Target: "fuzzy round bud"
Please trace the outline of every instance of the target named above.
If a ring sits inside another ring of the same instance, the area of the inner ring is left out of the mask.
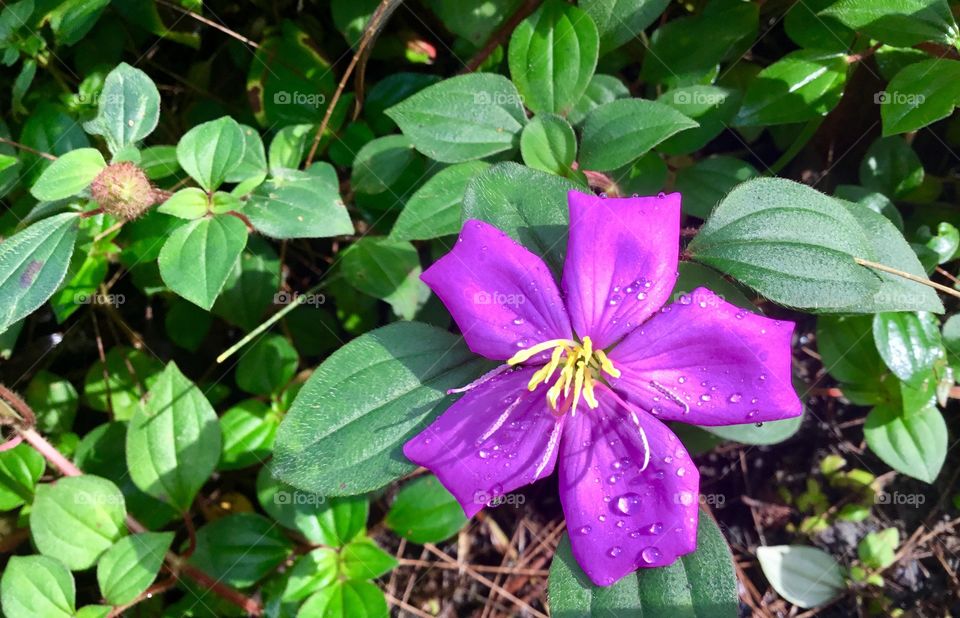
[[[108,213],[124,221],[130,221],[144,214],[157,200],[154,188],[142,170],[132,162],[121,162],[109,165],[100,172],[91,185],[91,193],[94,200]]]

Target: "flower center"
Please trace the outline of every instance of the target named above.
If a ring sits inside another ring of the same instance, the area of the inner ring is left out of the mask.
[[[559,375],[547,392],[547,400],[554,413],[562,414],[568,411],[575,412],[581,397],[585,400],[589,408],[594,409],[599,406],[594,393],[595,381],[601,378],[602,372],[615,378],[621,375],[602,349],[594,350],[591,339],[587,335],[581,343],[571,339],[556,339],[546,341],[520,351],[506,362],[512,367],[524,362],[537,355],[552,350],[550,360],[534,374],[528,384],[528,389],[532,391],[542,384],[548,384],[559,368]]]

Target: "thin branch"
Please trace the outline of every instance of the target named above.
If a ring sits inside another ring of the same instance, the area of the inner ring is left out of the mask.
[[[467,63],[463,73],[468,73],[476,71],[483,63],[496,49],[500,45],[506,41],[520,22],[534,11],[539,5],[542,0],[528,0],[499,27],[490,37],[483,46]]]
[[[41,151],[35,149],[15,141],[5,138],[0,137],[0,143],[6,144],[35,155],[53,161],[57,159],[58,157],[52,154]]]
[[[187,9],[165,0],[157,0],[157,3],[180,12],[191,17],[197,21],[220,31],[254,48],[260,48],[256,42],[249,39],[225,26]]]
[[[931,281],[926,278],[917,276],[885,265],[856,257],[854,259],[858,264],[907,279],[914,282],[922,284],[958,298],[960,298],[960,291],[958,291],[938,283]]]

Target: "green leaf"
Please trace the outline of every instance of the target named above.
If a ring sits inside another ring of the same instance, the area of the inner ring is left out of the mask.
[[[786,34],[803,49],[823,49],[837,51],[847,51],[854,39],[855,33],[841,24],[836,18],[826,15],[817,15],[820,11],[834,3],[837,0],[805,0],[802,4],[798,3],[790,8],[786,13],[783,21]]]
[[[894,374],[904,381],[911,381],[929,374],[939,360],[946,355],[941,338],[939,321],[930,313],[900,313],[878,313],[873,318],[873,332],[878,351],[886,364]]]
[[[124,523],[126,513],[124,497],[115,484],[106,479],[91,475],[60,478],[56,483],[39,485],[30,515],[30,528],[34,544],[41,553],[56,558],[72,570],[84,570],[94,565],[103,553],[117,540],[127,532]]]
[[[314,593],[329,587],[337,581],[339,562],[339,554],[335,549],[323,547],[314,550],[298,558],[289,573],[282,597],[284,601],[291,602],[301,601]]]
[[[663,153],[672,155],[687,154],[701,149],[722,132],[735,114],[740,104],[740,95],[735,91],[710,85],[697,85],[678,88],[663,94],[657,101],[672,107],[699,124],[699,127],[683,131],[663,142],[657,149]]]
[[[864,435],[868,446],[886,464],[901,473],[928,483],[934,482],[945,460],[948,440],[948,431],[942,415],[936,407],[930,406],[909,414],[902,414],[898,408],[890,404],[883,404],[875,408],[868,414],[864,428]]]
[[[361,537],[349,543],[342,548],[340,554],[340,575],[347,580],[362,580],[375,579],[395,568],[398,563],[392,555],[385,552],[372,540],[366,537]]]
[[[840,595],[847,588],[839,565],[835,559],[824,551],[813,547],[780,545],[782,546],[762,546],[757,548],[757,555],[762,571],[778,594],[791,603],[805,609],[825,604]]]
[[[168,145],[161,145],[144,148],[140,151],[141,157],[139,165],[150,180],[159,180],[168,178],[179,172],[180,168],[176,156],[176,147]]]
[[[633,39],[638,38],[639,34],[654,22],[669,5],[669,0],[581,0],[580,7],[595,21],[600,37],[600,55],[604,54],[625,44]]]
[[[78,122],[59,106],[47,102],[36,107],[24,123],[20,136],[19,142],[37,151],[60,156],[76,149],[90,146],[89,138]],[[29,187],[36,180],[45,168],[52,164],[47,159],[29,152],[23,152],[20,157],[23,167],[23,183]]]
[[[865,232],[872,254],[872,260],[919,277],[925,277],[926,273],[916,255],[901,233],[889,219],[862,203],[855,204],[841,201],[841,205],[855,217]],[[896,275],[874,271],[874,275],[879,279],[880,286],[874,295],[861,298],[857,302],[843,311],[871,313],[886,311],[927,311],[943,313],[943,305],[934,289]]]
[[[236,381],[241,390],[254,395],[270,396],[277,393],[285,387],[295,375],[298,363],[298,356],[294,347],[283,336],[268,334],[256,341],[238,361],[236,371]]]
[[[841,0],[820,13],[823,15],[835,17],[847,27],[895,46],[908,47],[929,41],[934,41],[952,45],[957,41],[958,29],[946,0]]]
[[[712,156],[678,171],[676,176],[675,189],[682,194],[682,208],[685,213],[706,220],[714,208],[734,187],[741,183],[759,176],[757,170],[748,163],[735,158],[724,156]]]
[[[345,280],[359,291],[389,303],[397,314],[405,319],[413,319],[417,309],[425,299],[427,292],[425,286],[419,278],[421,271],[419,256],[416,249],[411,243],[404,241],[396,241],[389,238],[366,236],[357,241],[341,254],[341,267]]]
[[[402,537],[419,544],[442,542],[456,534],[467,521],[461,506],[449,491],[441,485],[434,475],[426,475],[415,479],[403,486],[392,503],[385,519],[386,526]]]
[[[816,339],[819,353],[824,367],[831,376],[842,383],[845,395],[855,403],[866,405],[880,402],[881,377],[885,372],[884,364],[874,344],[871,316],[818,316],[817,321]],[[870,397],[864,400],[863,395]]]
[[[837,105],[843,93],[848,65],[845,54],[828,51],[804,49],[792,52],[760,72],[749,85],[744,96],[743,104],[734,122],[738,126],[764,126],[802,122],[825,115]]]
[[[253,398],[238,403],[225,412],[219,419],[223,442],[221,458],[218,468],[222,470],[238,469],[264,462],[269,458],[280,419],[263,403]]]
[[[861,162],[859,171],[860,183],[865,187],[882,193],[891,198],[902,197],[921,186],[924,178],[924,171],[921,161],[908,143],[901,137],[892,136],[878,139],[872,143]]]
[[[369,618],[386,618],[389,614],[386,600],[382,591],[374,584],[364,581],[337,582],[311,596],[303,605],[298,613],[296,618],[310,618],[314,617],[333,618],[350,618],[358,616],[363,616]]]
[[[131,478],[141,490],[170,504],[182,512],[187,512],[198,491],[213,472],[220,457],[221,437],[216,415],[203,393],[170,362],[150,390],[145,404],[138,408],[131,419],[126,438],[126,456]]]
[[[106,601],[113,605],[124,605],[131,602],[147,589],[154,580],[174,539],[174,532],[145,532],[123,537],[103,554],[97,566],[97,578],[101,592]]]
[[[163,365],[159,360],[138,350],[117,346],[108,351],[105,358],[106,362],[97,361],[92,364],[86,374],[84,385],[84,402],[86,406],[104,412],[111,412],[113,417],[118,420],[128,420],[139,404],[140,399],[153,384],[158,373],[163,370]]]
[[[242,127],[231,117],[225,116],[215,120],[197,125],[184,134],[177,145],[177,158],[180,165],[189,176],[199,183],[201,187],[209,192],[216,190],[241,164],[244,158],[246,138]]]
[[[235,324],[248,331],[259,325],[264,312],[275,302],[281,300],[277,292],[280,287],[280,260],[270,243],[258,236],[249,237],[248,246],[232,269],[212,311],[222,317],[231,324]]]
[[[696,122],[670,107],[661,103],[639,99],[630,98],[616,100],[596,108],[588,113],[583,125],[580,158],[581,168],[597,171],[609,171],[623,166],[639,158],[655,146],[678,132],[699,126]]]
[[[943,58],[932,58],[908,65],[895,75],[885,90],[876,96],[877,102],[881,104],[881,114],[883,125],[883,135],[887,136],[914,131],[951,115],[960,100],[960,61]]]
[[[573,129],[567,121],[560,117],[552,114],[542,114],[536,116],[525,126],[521,135],[520,150],[524,162],[528,167],[561,175],[570,174],[570,167],[576,158],[577,143]]]
[[[158,261],[161,276],[165,284],[182,297],[207,310],[211,308],[239,259],[247,241],[248,232],[246,226],[239,218],[229,215],[222,215],[194,220],[176,229],[168,238],[161,249]]]
[[[362,495],[339,498],[330,498],[314,493],[297,489],[273,478],[268,467],[263,467],[257,477],[257,498],[264,510],[280,524],[301,534],[312,543],[338,548],[351,541],[365,530],[369,509],[369,500]]]
[[[865,566],[872,569],[885,569],[894,563],[896,550],[900,542],[900,536],[897,528],[889,528],[867,534],[858,546],[858,556]]]
[[[571,181],[514,163],[509,162],[498,164],[475,177],[467,186],[463,199],[463,218],[483,220],[497,227],[538,255],[543,257],[556,274],[562,270],[568,223],[567,193],[580,187]]]
[[[306,171],[281,169],[275,169],[272,177],[252,193],[244,208],[243,212],[257,231],[274,238],[323,238],[354,233],[354,228],[339,192],[339,182],[334,169],[329,163],[315,163]]]
[[[551,615],[557,618],[570,618],[592,616],[666,616],[671,615],[694,616],[710,616],[714,618],[735,618],[738,614],[739,603],[731,553],[721,532],[711,517],[701,512],[699,519],[697,551],[682,557],[671,565],[654,569],[640,569],[608,587],[594,586],[579,567],[571,552],[568,534],[563,535],[551,566],[548,587]]]
[[[469,352],[458,337],[436,328],[414,322],[400,322],[372,331],[347,343],[320,365],[301,390],[281,425],[275,446],[274,473],[281,479],[300,488],[330,496],[349,495],[377,489],[416,468],[402,454],[402,445],[417,433],[445,407],[447,389],[466,384],[489,366]]]
[[[479,161],[473,161],[453,165],[440,171],[425,182],[409,199],[397,219],[390,233],[390,238],[397,240],[426,240],[459,233],[461,226],[461,206],[468,183],[481,172],[489,168],[489,164]]]
[[[43,219],[0,242],[0,333],[41,306],[57,289],[66,276],[77,235],[79,219],[77,213],[68,212]]]
[[[187,187],[176,192],[157,208],[158,212],[189,220],[197,219],[206,215],[210,206],[208,195],[204,190],[196,187]]]
[[[10,556],[0,583],[0,596],[3,613],[7,618],[73,618],[75,614],[75,585],[72,573],[59,561],[49,557],[36,555],[20,556]]]
[[[447,163],[455,163],[487,157],[499,153],[513,150],[519,146],[519,134],[526,121],[522,98],[516,87],[505,77],[489,73],[474,73],[448,79],[423,89],[386,111],[387,116],[392,119],[420,152],[435,160]]]
[[[35,489],[38,481],[45,471],[45,461],[42,455],[30,446],[26,444],[21,444],[11,449],[0,452],[0,511],[10,511],[20,506],[33,501]]]
[[[567,116],[567,120],[574,125],[579,125],[590,111],[602,105],[618,99],[630,97],[630,92],[620,79],[611,75],[598,74],[593,76],[584,93],[574,107]]]
[[[307,153],[307,140],[311,139],[317,128],[312,123],[286,126],[277,131],[269,147],[268,155],[269,169],[275,174],[281,169],[297,170]]]
[[[599,33],[590,16],[581,9],[560,0],[547,0],[535,12],[524,19],[514,30],[509,43],[508,60],[511,78],[522,96],[524,105],[537,114],[551,112],[565,116],[581,98],[596,68],[599,48]]]
[[[275,524],[266,518],[252,513],[237,513],[213,521],[198,529],[196,537],[196,550],[188,562],[216,580],[240,588],[249,587],[269,574],[287,558],[292,550],[292,544]]]
[[[268,166],[263,142],[257,130],[250,126],[240,124],[245,139],[243,157],[237,166],[226,176],[225,182],[238,184],[231,193],[236,196],[242,196],[247,194],[262,183],[268,174]]]
[[[759,26],[759,8],[755,3],[732,1],[715,1],[708,4],[702,13],[670,20],[656,30],[651,37],[648,51],[644,56],[641,76],[645,82],[662,84],[674,87],[710,82],[717,74],[719,64],[725,59],[746,51],[742,46],[752,43],[756,38]]]
[[[694,259],[729,274],[774,301],[790,306],[829,310],[849,306],[874,293],[880,286],[875,275],[855,263],[854,256],[872,255],[866,236],[855,218],[839,202],[803,185],[783,179],[754,179],[737,187],[717,207],[688,248]]]
[[[32,196],[41,201],[53,201],[67,198],[80,193],[87,188],[90,184],[106,166],[103,156],[94,148],[81,148],[69,152],[59,157],[45,169],[38,179],[30,189]]]
[[[125,63],[121,63],[107,75],[101,92],[98,98],[98,114],[94,119],[84,124],[84,129],[90,134],[103,136],[111,153],[116,154],[127,146],[134,145],[152,133],[158,124],[160,107],[160,96],[155,84],[146,73]]]
[[[391,135],[371,140],[358,151],[354,160],[350,181],[352,189],[358,193],[374,195],[388,191],[400,181],[404,174],[419,158],[409,138],[403,135]]]
[[[939,264],[943,264],[952,260],[957,255],[960,250],[960,230],[953,225],[947,222],[941,222],[937,227],[937,233],[935,234],[925,225],[918,228],[917,235],[919,240],[924,241],[926,247],[935,253]]]

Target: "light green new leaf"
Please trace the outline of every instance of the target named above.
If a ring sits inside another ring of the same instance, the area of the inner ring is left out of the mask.
[[[350,234],[354,232],[353,224],[339,193],[339,183],[334,169],[329,163],[318,162],[305,171],[276,168],[272,177],[253,192],[244,208],[243,212],[257,231],[273,238],[319,238]]]
[[[335,583],[311,596],[301,607],[296,618],[354,618],[360,616],[368,618],[387,618],[389,612],[383,591],[375,584],[365,581],[345,581]]]
[[[909,382],[929,374],[938,360],[946,356],[941,337],[939,321],[930,313],[900,313],[879,313],[874,315],[873,324],[873,333],[878,351],[891,371],[902,380]]]
[[[98,114],[94,119],[84,124],[84,129],[91,134],[103,136],[111,153],[116,154],[126,147],[135,144],[152,133],[158,124],[160,107],[160,96],[155,84],[146,73],[125,63],[121,63],[107,75],[101,92],[98,99]]]
[[[868,447],[886,464],[901,473],[928,483],[934,482],[945,461],[948,441],[948,430],[942,415],[936,407],[930,406],[908,414],[890,404],[883,404],[875,408],[868,414],[864,428],[864,434]]]
[[[244,158],[246,139],[243,129],[232,117],[224,116],[217,120],[211,121],[195,126],[182,136],[177,146],[177,159],[184,171],[207,191],[214,191],[240,166]]]
[[[397,240],[426,240],[459,233],[461,226],[461,206],[468,183],[480,173],[489,168],[489,164],[481,161],[473,161],[453,165],[442,170],[426,181],[409,199],[397,219],[390,233],[390,238]]]
[[[32,502],[36,485],[46,468],[45,461],[42,455],[30,446],[24,443],[0,453],[0,511],[9,511],[27,503]]]
[[[551,114],[541,114],[536,116],[525,126],[521,135],[520,149],[524,163],[532,168],[560,175],[570,174],[570,167],[576,158],[577,144],[573,129],[568,122],[559,116]]]
[[[388,512],[385,523],[388,527],[402,537],[419,544],[443,542],[458,532],[467,521],[462,508],[454,496],[432,474],[417,478],[406,484],[398,493]]]
[[[91,148],[80,148],[69,152],[59,157],[46,168],[31,188],[29,192],[37,199],[43,201],[53,201],[67,198],[85,190],[102,170],[106,167],[106,163],[98,150]]]
[[[174,539],[174,532],[145,532],[123,537],[103,554],[97,566],[97,579],[104,598],[112,605],[124,605],[136,599],[154,580]]]
[[[822,550],[813,547],[781,545],[757,547],[757,555],[762,571],[776,591],[789,602],[802,608],[810,608],[825,604],[838,596],[845,590],[846,586],[840,566],[834,558]]]
[[[55,559],[47,556],[32,555],[30,556],[11,556],[7,564],[0,582],[0,597],[3,613],[8,618],[75,618],[75,583],[72,575],[62,563]]]

